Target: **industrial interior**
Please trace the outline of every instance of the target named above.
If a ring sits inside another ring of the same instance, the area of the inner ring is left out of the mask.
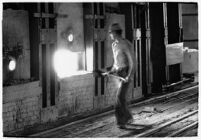
[[[91,137],[95,138],[106,137],[198,137],[198,40],[198,3],[194,2],[81,2],[74,3],[64,2],[26,2],[15,3],[9,2],[3,2],[2,7],[2,111],[3,137],[41,137],[56,138]],[[119,80],[113,76],[101,76],[96,73],[106,72],[113,64],[112,42],[108,30],[113,23],[118,23],[122,29],[122,36],[131,42],[132,48],[134,70],[133,81],[129,83],[128,95],[126,98],[134,120],[134,124],[126,129],[120,129],[116,126],[114,114],[114,107]]]

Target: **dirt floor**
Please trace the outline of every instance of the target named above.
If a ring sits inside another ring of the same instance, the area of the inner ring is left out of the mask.
[[[126,129],[119,129],[116,124],[114,115],[112,112],[108,114],[101,116],[91,118],[82,122],[69,124],[57,130],[52,131],[42,134],[35,135],[35,137],[60,137],[64,138],[65,137],[70,138],[77,137],[75,138],[86,137],[92,137],[96,138],[101,137],[134,137],[138,134],[144,132],[144,131],[162,124],[171,120],[179,117],[189,112],[196,110],[198,107],[198,88],[185,92],[182,93],[172,97],[168,97],[162,100],[157,100],[153,102],[137,105],[130,108],[132,112],[134,120],[134,124],[128,125]],[[155,135],[158,137],[162,137],[167,134],[178,129],[179,128],[184,126],[194,120],[198,119],[198,116],[195,116],[190,119],[185,121],[178,124],[173,125],[169,128],[163,130],[159,135]],[[183,135],[181,136],[197,136],[196,129],[191,133]],[[154,135],[149,137],[155,137]]]

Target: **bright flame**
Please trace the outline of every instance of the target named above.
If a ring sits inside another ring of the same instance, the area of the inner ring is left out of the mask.
[[[8,67],[10,71],[11,71],[15,70],[16,66],[16,62],[13,58],[9,63]]]
[[[78,70],[78,57],[76,53],[71,52],[64,49],[62,49],[57,51],[56,51],[54,55],[54,60],[53,62],[54,68],[59,78],[63,78],[71,76],[75,74]]]

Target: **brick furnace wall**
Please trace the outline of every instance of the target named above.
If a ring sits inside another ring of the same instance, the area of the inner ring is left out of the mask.
[[[104,95],[95,95],[95,81],[93,75],[94,74],[89,73],[88,74],[80,75],[69,77],[60,81],[60,88],[58,106],[58,116],[60,117],[78,115],[78,114],[87,113],[87,111],[96,111],[100,110],[105,109],[114,105],[115,101],[117,88],[118,84],[116,80],[114,78],[110,77],[109,76],[108,82],[105,78],[105,90]],[[129,92],[130,92],[128,96],[129,100],[132,100],[132,91],[130,88]]]
[[[104,95],[95,95],[95,91],[94,78],[92,73],[87,73],[87,74],[72,76],[59,81],[60,85],[58,100],[58,104],[52,107],[57,110],[50,115],[58,115],[58,119],[64,117],[72,117],[78,115],[83,115],[88,114],[102,110],[113,106],[115,102],[117,88],[118,84],[117,84],[115,79],[110,77],[106,83],[105,81],[105,91]],[[17,131],[25,129],[31,126],[36,126],[36,124],[43,124],[42,117],[42,111],[43,109],[41,103],[41,99],[42,91],[38,81],[35,82],[32,82],[24,84],[21,84],[13,86],[4,87],[3,90],[3,131],[8,132]],[[133,99],[129,97],[129,100]],[[55,119],[50,121],[56,121]]]
[[[10,131],[23,129],[24,127],[35,124],[40,122],[40,102],[41,88],[39,87],[39,83],[38,81],[36,82],[32,82],[30,83],[13,86],[5,87],[3,89],[3,129],[4,132]]]
[[[109,80],[108,87],[109,88],[104,90],[109,90],[103,95],[102,95],[95,96],[95,90],[94,79],[93,74],[89,73],[87,74],[74,76],[64,79],[60,81],[60,88],[58,105],[59,113],[59,117],[64,116],[68,116],[78,114],[89,111],[105,108],[112,105],[114,102],[115,95],[116,89],[114,85],[113,80]],[[98,103],[95,98],[102,98],[100,97],[104,98],[102,102]]]

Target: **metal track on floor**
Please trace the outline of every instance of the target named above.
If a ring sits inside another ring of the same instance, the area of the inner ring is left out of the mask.
[[[69,126],[75,124],[81,123],[85,121],[87,121],[93,118],[104,116],[115,112],[113,111],[115,110],[111,110],[100,114],[95,115],[82,119],[66,124],[63,125],[52,129],[46,130],[42,132],[37,133],[27,136],[30,137],[35,137],[56,131]],[[191,87],[177,91],[171,93],[167,93],[167,94],[156,97],[151,98],[146,100],[144,100],[140,102],[128,105],[130,106],[128,107],[132,107],[137,106],[142,104],[147,103],[158,100],[165,98],[168,98],[179,95],[180,93],[188,91],[194,89],[198,88],[198,85]]]
[[[171,135],[165,136],[168,137],[174,137],[179,135],[182,134],[182,133],[192,129],[198,126],[198,121],[197,121],[193,123],[188,125],[185,127],[175,132],[170,134]]]
[[[187,118],[194,115],[194,114],[198,113],[198,110],[196,110],[194,111],[189,113],[183,116],[173,120],[165,123],[166,124],[163,124],[155,128],[151,129],[148,130],[144,132],[134,136],[135,137],[145,137],[150,136],[150,135],[155,133],[166,127],[170,126],[171,125]],[[175,134],[172,135],[176,135],[181,132],[179,132],[179,131]]]

